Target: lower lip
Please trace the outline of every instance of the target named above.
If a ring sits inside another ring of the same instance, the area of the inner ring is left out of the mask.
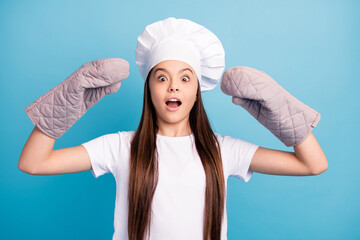
[[[174,108],[172,108],[165,104],[167,109],[167,110],[172,111],[177,111],[181,106],[180,104],[178,107]]]

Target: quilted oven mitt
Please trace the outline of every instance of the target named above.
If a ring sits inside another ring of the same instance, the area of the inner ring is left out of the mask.
[[[318,112],[304,104],[300,101],[291,95],[274,80],[264,72],[253,68],[242,66],[230,68],[224,72],[220,86],[222,91],[226,94],[232,96],[232,102],[243,107],[256,119],[288,147],[297,145],[307,138],[307,137],[319,122],[321,116]]]
[[[106,95],[117,92],[120,87],[122,80],[128,77],[129,73],[129,62],[120,58],[104,58],[85,63],[64,81],[40,97],[24,109],[33,124],[37,126],[43,133],[52,138],[59,138],[81,117],[86,113],[86,111]]]

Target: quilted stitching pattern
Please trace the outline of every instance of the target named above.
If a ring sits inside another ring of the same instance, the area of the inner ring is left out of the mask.
[[[288,147],[298,145],[309,135],[313,128],[315,128],[319,121],[321,116],[318,112],[304,104],[300,101],[291,95],[269,76],[265,72],[248,67],[241,66],[230,68],[224,72],[221,83],[221,89],[225,94],[233,96],[232,102],[243,107],[256,119]]]
[[[128,77],[129,73],[129,63],[125,60],[118,58],[107,58],[92,61],[84,64],[64,81],[40,97],[31,104],[25,108],[25,111],[32,122],[35,125],[44,133],[50,137],[55,138],[59,138],[81,117],[86,113],[86,111],[106,95],[117,92],[120,87],[122,80]]]

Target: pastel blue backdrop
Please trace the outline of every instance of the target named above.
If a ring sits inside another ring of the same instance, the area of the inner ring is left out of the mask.
[[[0,239],[111,239],[114,231],[113,224],[115,196],[115,180],[111,174],[106,174],[95,180],[90,171],[63,175],[41,176],[28,175],[18,169],[18,160],[23,147],[34,127],[24,110],[31,103],[64,80],[84,63],[99,58],[117,57],[125,59],[130,63],[130,76],[125,80],[117,93],[105,97],[93,107],[60,138],[56,140],[54,149],[76,146],[102,135],[119,131],[135,130],[138,124],[142,108],[143,81],[135,63],[135,49],[138,36],[148,24],[170,17],[187,18],[206,27],[215,33],[223,44],[226,54],[226,69],[235,66],[248,66],[265,71],[290,93],[304,103],[321,113],[321,120],[313,132],[327,157],[329,164],[328,170],[320,175],[303,177],[295,176],[279,176],[254,173],[248,184],[232,176],[228,182],[228,239],[348,239],[360,239],[360,160],[358,156],[359,115],[360,103],[359,91],[360,47],[360,5],[358,1],[343,0],[333,1],[318,0],[290,1],[243,0],[235,1],[168,1],[64,0],[4,1],[0,1],[0,88],[1,127],[0,196]],[[222,93],[219,84],[214,90],[203,94],[206,109],[215,131],[252,142],[264,147],[288,151],[294,151],[283,144],[245,110],[231,102],[231,97]]]

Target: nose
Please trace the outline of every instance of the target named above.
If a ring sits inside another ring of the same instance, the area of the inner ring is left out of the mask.
[[[174,87],[170,87],[169,90],[171,92],[177,92],[180,90],[178,88]]]
[[[174,83],[174,80],[169,87],[168,91],[169,89],[169,92],[178,92],[179,91],[179,87]]]

